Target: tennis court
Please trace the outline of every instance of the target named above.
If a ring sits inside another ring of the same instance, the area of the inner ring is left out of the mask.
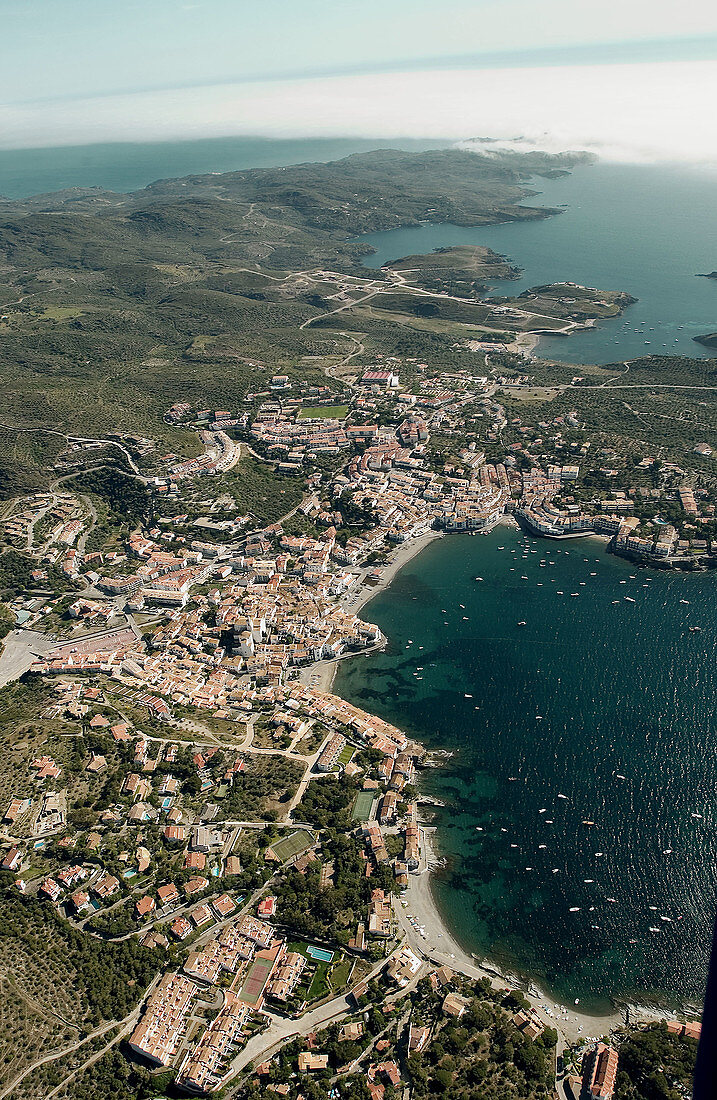
[[[248,972],[239,994],[239,999],[243,1002],[253,1006],[257,1005],[260,1000],[272,969],[274,960],[270,958],[256,957]]]
[[[312,834],[305,830],[299,830],[271,843],[271,849],[275,854],[278,860],[282,863],[298,855],[309,848],[314,842],[314,838]]]
[[[360,791],[357,796],[354,805],[352,813],[352,820],[364,822],[369,820],[374,800],[374,792],[370,791]]]

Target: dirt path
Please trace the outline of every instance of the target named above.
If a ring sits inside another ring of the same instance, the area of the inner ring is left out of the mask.
[[[44,1065],[73,1053],[94,1039],[118,1027],[123,1027],[123,1034],[133,1026],[139,1018],[142,1006],[147,997],[158,983],[162,975],[160,972],[152,981],[145,992],[139,1004],[121,1020],[115,1020],[107,1021],[91,1032],[83,1039],[70,1044],[65,1047],[47,1054],[31,1063],[7,1085],[0,1094],[0,1100],[4,1100],[24,1079],[36,1069]]]

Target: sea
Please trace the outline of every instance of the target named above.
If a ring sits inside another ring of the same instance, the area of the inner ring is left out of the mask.
[[[412,254],[430,253],[435,248],[468,244],[485,245],[508,258],[522,271],[521,279],[495,282],[491,295],[514,295],[541,284],[570,281],[601,289],[626,291],[639,300],[619,318],[599,322],[594,328],[568,336],[542,336],[535,355],[577,364],[620,362],[648,354],[708,357],[715,354],[692,338],[717,331],[717,280],[696,277],[717,269],[717,170],[668,165],[635,165],[600,163],[576,168],[570,174],[553,179],[533,178],[528,185],[535,193],[524,204],[558,209],[557,216],[530,222],[513,222],[475,228],[430,224],[365,235],[360,240],[377,250],[365,260],[370,268]]]
[[[388,639],[386,649],[339,664],[333,691],[400,727],[429,748],[453,753],[443,768],[422,772],[421,792],[446,804],[435,811],[437,852],[447,863],[434,880],[435,900],[461,946],[567,1002],[579,998],[583,1009],[603,1014],[613,1002],[701,1004],[717,897],[717,581],[714,573],[680,574],[641,569],[607,553],[604,541],[594,537],[562,542],[536,539],[512,527],[499,526],[486,536],[449,535],[430,543],[362,611],[362,618],[378,624]]]
[[[445,147],[446,141],[405,139],[383,140],[345,138],[289,139],[284,140],[238,137],[182,141],[101,143],[88,145],[6,150],[0,149],[0,195],[14,200],[71,188],[97,187],[116,192],[128,192],[142,188],[160,179],[171,179],[194,174],[216,173],[308,163],[326,162],[378,148],[400,148],[409,151]]]
[[[334,690],[410,731],[427,746],[453,752],[444,769],[424,773],[422,789],[445,803],[436,814],[436,844],[447,865],[435,881],[436,901],[464,947],[582,1007],[605,1012],[613,1000],[701,1001],[717,895],[717,720],[715,716],[717,576],[669,574],[639,569],[609,555],[596,538],[556,544],[501,527],[486,536],[446,536],[427,547],[361,613],[380,625],[390,642],[384,651],[340,664]],[[566,280],[628,292],[640,300],[621,317],[568,338],[543,338],[536,353],[574,363],[610,363],[649,353],[708,355],[691,337],[717,330],[717,281],[695,277],[717,268],[717,175],[707,169],[598,163],[555,179],[533,178],[530,202],[562,211],[546,220],[473,228],[428,224],[362,237],[376,249],[368,265],[452,244],[481,243],[510,258],[523,271],[520,280],[494,284],[493,294],[512,294],[541,283]],[[232,138],[201,141],[99,145],[60,149],[0,151],[0,193],[14,199],[74,186],[131,191],[162,177],[335,159],[375,147],[434,148],[447,143],[340,139],[282,141]]]

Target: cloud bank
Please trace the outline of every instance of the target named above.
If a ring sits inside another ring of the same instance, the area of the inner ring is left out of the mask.
[[[588,149],[607,159],[626,161],[680,161],[717,165],[717,118],[714,107],[717,84],[717,61],[707,61],[385,73],[258,83],[232,84],[0,107],[0,148],[35,147],[115,141],[151,141],[236,136],[279,138],[323,137],[491,139],[496,148],[519,139],[523,146],[551,150]]]

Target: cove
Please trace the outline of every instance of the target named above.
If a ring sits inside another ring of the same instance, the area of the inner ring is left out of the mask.
[[[562,209],[557,216],[532,222],[513,222],[481,227],[427,224],[364,235],[359,240],[378,250],[364,261],[373,268],[406,255],[430,253],[434,248],[465,244],[485,244],[517,265],[524,272],[520,280],[494,283],[494,295],[512,295],[539,284],[568,281],[608,290],[624,290],[639,300],[620,318],[599,322],[595,328],[567,337],[542,337],[536,355],[572,363],[612,363],[649,354],[710,357],[710,350],[694,342],[694,336],[717,331],[717,280],[697,278],[697,273],[711,272],[717,264],[714,245],[717,235],[717,173],[706,169],[598,163],[574,169],[570,175],[550,180],[535,178],[527,185],[539,194],[524,201],[528,205]]]
[[[533,539],[511,528],[499,527],[486,536],[449,535],[428,545],[361,613],[366,620],[378,623],[389,640],[385,650],[340,663],[333,689],[344,698],[404,728],[428,748],[445,748],[455,753],[443,769],[423,773],[422,791],[446,802],[437,813],[437,848],[448,864],[434,882],[435,897],[453,934],[465,948],[537,983],[565,1001],[578,997],[586,1011],[605,1011],[607,999],[699,1003],[702,998],[717,891],[717,732],[715,719],[717,591],[714,574],[677,575],[640,569],[608,554],[597,538],[561,543]]]

